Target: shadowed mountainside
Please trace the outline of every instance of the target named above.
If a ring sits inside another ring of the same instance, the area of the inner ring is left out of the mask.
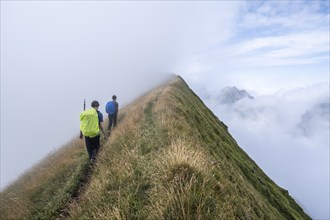
[[[89,167],[83,141],[75,140],[27,173],[1,193],[1,219],[54,219],[58,218],[77,219],[311,219],[290,196],[288,192],[276,185],[238,145],[228,132],[227,128],[203,103],[180,77],[175,77],[135,101],[120,111],[119,122],[111,136],[102,146],[96,162],[93,167]],[[81,189],[81,182],[87,169],[91,169],[88,180]]]

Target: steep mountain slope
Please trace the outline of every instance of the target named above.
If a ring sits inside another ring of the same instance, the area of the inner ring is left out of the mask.
[[[160,86],[132,103],[120,112],[119,122],[108,141],[103,144],[97,161],[92,170],[90,179],[83,189],[78,190],[79,194],[77,199],[67,199],[68,203],[62,202],[56,212],[59,218],[80,219],[310,219],[290,196],[287,191],[279,187],[270,179],[261,170],[237,144],[228,132],[226,126],[209,110],[180,77],[174,79]],[[77,167],[83,167],[86,162],[79,157],[72,157],[73,164],[81,164],[66,171],[68,176],[79,182],[82,175],[73,175],[75,169],[80,174],[84,173]],[[9,194],[15,192],[7,189],[1,196],[2,204],[12,200]],[[78,182],[72,190],[66,193],[70,195],[77,193]],[[1,209],[1,217],[6,217],[7,207]],[[38,190],[43,193],[52,193],[57,196],[59,191],[50,192]],[[44,183],[43,188],[51,187],[51,183]],[[26,200],[39,198],[36,193],[34,197],[25,198]],[[68,182],[70,178],[58,177]],[[16,191],[21,190],[24,186],[17,187]],[[81,146],[80,150],[84,153],[85,149]],[[30,218],[37,218],[31,213]],[[44,204],[52,203],[50,200]],[[65,210],[65,215],[60,214]]]

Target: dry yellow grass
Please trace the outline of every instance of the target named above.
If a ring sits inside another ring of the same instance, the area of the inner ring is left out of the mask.
[[[177,139],[173,144],[161,154],[155,158],[154,163],[156,167],[155,171],[152,176],[152,181],[155,186],[150,192],[150,201],[151,199],[149,210],[150,212],[149,219],[205,219],[211,216],[211,212],[214,212],[214,207],[211,206],[212,201],[212,195],[216,186],[215,181],[212,177],[212,165],[205,153],[197,150],[193,143],[189,142],[186,140]]]
[[[85,149],[82,141],[78,139],[75,139],[56,152],[51,154],[38,164],[36,165],[23,175],[15,182],[1,192],[1,206],[0,215],[1,219],[24,219],[31,218],[32,215],[37,216],[36,212],[39,212],[40,219],[44,216],[42,208],[36,207],[40,202],[45,203],[45,207],[49,201],[53,200],[55,196],[59,197],[59,200],[65,200],[66,198],[64,194],[62,198],[58,193],[58,191],[61,187],[63,191],[68,190],[71,186],[64,183],[56,182],[56,178],[62,178],[69,182],[70,178],[70,175],[77,175],[84,160],[88,162],[85,153]],[[56,215],[56,208],[54,204],[54,213]],[[50,184],[55,184],[47,188],[46,186]],[[48,193],[56,193],[56,195],[49,195]],[[63,177],[64,174],[67,177]]]

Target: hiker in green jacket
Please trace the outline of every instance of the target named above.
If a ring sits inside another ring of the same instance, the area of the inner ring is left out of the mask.
[[[99,149],[100,145],[100,129],[106,139],[106,135],[102,126],[103,118],[102,112],[98,111],[99,106],[99,102],[98,101],[94,101],[90,104],[92,108],[85,111],[80,114],[80,139],[82,139],[84,135],[85,137],[85,141],[90,161],[92,162],[96,155]]]

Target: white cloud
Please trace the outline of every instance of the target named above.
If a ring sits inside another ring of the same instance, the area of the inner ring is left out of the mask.
[[[322,9],[327,6],[318,1],[309,2],[281,1],[268,1],[258,5],[251,4],[246,14],[242,15],[240,24],[242,34],[247,34],[246,38],[228,47],[228,53],[231,54],[230,59],[235,60],[234,63],[256,66],[288,65],[307,64],[326,62],[329,58],[329,13],[321,13]]]
[[[309,29],[314,30],[328,23],[329,13],[329,1],[265,1],[263,2],[254,2],[245,5],[243,9],[245,13],[242,14],[240,21],[240,25],[241,29],[248,29],[246,30],[255,29],[259,35],[260,34],[272,33],[273,35],[277,35],[276,31],[282,32],[287,31],[291,32]],[[263,29],[259,28],[263,26]]]
[[[194,52],[189,57],[194,57],[194,63],[192,64],[191,59],[184,60],[177,69],[189,77],[189,72],[193,69],[196,78],[200,77],[202,79],[204,74],[213,75],[211,85],[216,77],[223,82],[229,75],[251,73],[258,71],[262,74],[268,74],[267,71],[271,68],[280,67],[277,71],[280,75],[284,72],[289,73],[291,70],[298,69],[301,73],[300,77],[308,77],[307,75],[313,74],[322,75],[324,80],[328,81],[329,42],[329,10],[327,10],[329,4],[321,1],[306,2],[298,1],[269,1],[265,2],[242,2],[242,4],[238,4],[236,10],[232,10],[234,14],[229,17],[223,17],[227,23],[231,25],[229,38],[214,45],[209,42],[205,41],[203,46],[204,50],[189,50]],[[189,65],[195,65],[198,63],[199,69],[192,68]],[[222,30],[227,29],[223,22],[218,24],[223,26]],[[190,48],[196,48],[194,44],[190,44]],[[196,25],[202,25],[198,22]],[[302,65],[306,67],[297,67]]]
[[[238,44],[230,48],[236,55],[242,54],[243,55],[250,55],[254,53],[261,53],[268,54],[269,58],[286,58],[298,56],[305,56],[312,55],[320,53],[325,53],[329,51],[328,45],[329,39],[329,31],[315,31],[313,32],[307,33],[291,34],[283,36],[256,38]]]
[[[205,94],[205,90],[202,91],[205,102],[228,127],[230,132],[240,145],[277,184],[289,190],[290,194],[301,203],[312,217],[317,219],[328,218],[329,214],[329,143],[329,129],[330,124],[329,117],[329,83],[324,83],[301,88],[287,90],[283,90],[271,95],[261,95],[257,96],[253,99],[242,99],[233,104],[227,105],[220,104],[219,95],[213,93],[209,94]],[[301,125],[306,129],[301,133]]]

